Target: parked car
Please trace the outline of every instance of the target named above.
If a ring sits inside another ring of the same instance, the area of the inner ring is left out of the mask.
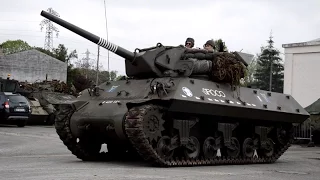
[[[30,116],[31,112],[30,104],[29,103],[27,99],[23,96],[17,93],[5,92],[0,92],[0,123],[3,124],[14,124],[18,126],[19,127],[24,127],[26,124]]]

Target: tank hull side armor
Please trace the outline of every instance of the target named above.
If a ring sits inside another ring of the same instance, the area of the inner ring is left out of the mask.
[[[302,123],[309,115],[292,97],[287,95],[242,87],[231,91],[229,85],[191,78],[154,78],[139,80],[123,80],[101,84],[99,88],[99,94],[91,95],[86,91],[72,103],[65,103],[60,106],[56,121],[56,130],[69,149],[79,158],[83,160],[100,160],[113,158],[134,157],[125,155],[125,151],[129,149],[152,164],[159,166],[203,165],[226,164],[267,163],[273,162],[281,156],[291,144],[293,123]],[[87,142],[95,142],[99,147],[105,143],[113,147],[109,154],[96,152],[92,153],[85,151],[88,146],[94,144],[80,145],[75,142],[70,146],[71,139],[66,139],[65,132],[69,132],[68,138],[83,139]],[[250,149],[247,153],[243,148]]]

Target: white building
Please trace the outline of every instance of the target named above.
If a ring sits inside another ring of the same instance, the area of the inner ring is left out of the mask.
[[[311,41],[298,43],[287,44],[283,44],[282,46],[284,49],[285,57],[284,70],[284,93],[292,95],[303,107],[306,107],[314,102],[320,98],[320,38]]]

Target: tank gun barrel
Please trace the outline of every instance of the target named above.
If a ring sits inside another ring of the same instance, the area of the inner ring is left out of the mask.
[[[68,22],[62,19],[47,12],[42,10],[40,15],[52,21],[69,30],[81,36],[98,45],[105,48],[110,51],[130,61],[132,61],[134,57],[134,56],[133,52],[131,52],[119,46],[107,41],[104,39],[87,31]]]

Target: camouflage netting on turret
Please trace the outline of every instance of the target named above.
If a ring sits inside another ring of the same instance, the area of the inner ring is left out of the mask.
[[[196,62],[194,71],[203,72],[208,72],[211,79],[216,82],[228,83],[232,85],[240,85],[240,79],[244,77],[246,72],[246,68],[242,62],[237,58],[237,56],[232,53],[226,52],[212,52],[202,49],[187,49],[185,53],[182,58],[187,59],[193,58],[197,60]]]
[[[245,73],[245,67],[242,63],[238,61],[235,55],[230,53],[224,52],[220,52],[215,54],[215,58],[212,62],[212,72],[211,77],[213,81],[230,83],[233,85],[239,85],[240,83],[240,79],[244,77]]]

